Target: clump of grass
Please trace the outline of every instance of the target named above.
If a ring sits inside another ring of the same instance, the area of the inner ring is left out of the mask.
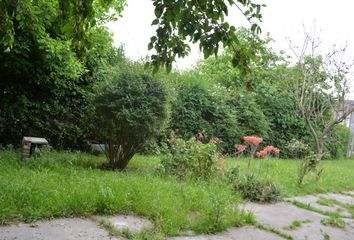
[[[320,230],[323,237],[324,237],[323,240],[330,240],[331,239],[329,235],[321,229]]]
[[[344,220],[340,218],[336,217],[331,217],[327,218],[321,219],[321,224],[325,225],[329,225],[335,227],[344,229],[346,226],[346,224]]]
[[[256,227],[265,231],[271,232],[285,239],[292,240],[294,240],[292,239],[294,238],[289,235],[283,232],[279,231],[279,230],[268,225],[263,224],[256,222],[258,223],[252,224]]]
[[[120,230],[116,228],[112,222],[105,218],[102,218],[99,222],[100,225],[107,229],[110,235],[113,236],[125,237],[126,238],[131,239],[133,235],[129,230],[129,229]]]
[[[294,230],[302,226],[303,224],[310,223],[311,221],[307,219],[308,220],[302,220],[304,221],[298,220],[294,220],[290,225],[283,227],[284,229],[289,230]]]
[[[117,213],[142,215],[151,220],[161,233],[168,235],[177,235],[181,231],[188,229],[197,232],[211,233],[224,230],[230,226],[246,224],[252,221],[252,216],[243,213],[235,206],[243,200],[227,183],[217,179],[213,179],[209,181],[192,181],[182,182],[172,177],[162,177],[143,170],[121,172],[105,171],[95,168],[103,158],[80,153],[51,153],[32,160],[28,164],[24,164],[19,161],[19,154],[12,152],[1,152],[0,157],[0,223],[6,223],[14,221],[21,221],[32,222],[39,219],[60,217],[87,216],[99,214],[108,215]],[[140,166],[134,161],[138,161],[143,157],[139,157],[132,160],[133,166]],[[148,161],[149,157],[144,157],[144,161]],[[150,160],[155,162],[155,157]]]
[[[324,206],[328,206],[330,207],[336,205],[336,203],[337,201],[333,199],[325,198],[320,197],[317,201],[317,203]]]
[[[138,234],[136,234],[130,239],[137,240],[165,240],[166,238],[158,232],[156,232],[152,230],[145,230]]]

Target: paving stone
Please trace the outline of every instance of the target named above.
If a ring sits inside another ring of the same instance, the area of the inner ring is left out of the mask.
[[[235,228],[231,228],[227,231],[219,234],[211,235],[187,236],[189,237],[176,237],[170,238],[167,240],[253,240],[257,239],[266,240],[283,240],[283,238],[273,233],[268,232],[251,226],[244,226],[246,227]]]
[[[66,219],[57,219],[49,221],[39,221],[33,224],[25,224],[23,223],[15,225],[4,226],[0,226],[0,240],[67,240],[96,240],[98,239],[103,240],[120,239],[110,237],[108,231],[103,228],[99,226],[93,221],[77,218]]]
[[[354,190],[352,191],[344,192],[347,194],[354,196]]]
[[[116,229],[121,230],[127,229],[133,233],[138,233],[145,229],[149,229],[153,227],[152,223],[149,221],[143,218],[134,216],[126,215],[117,215],[113,216],[104,218],[106,219],[112,223]]]
[[[330,198],[323,195],[308,195],[306,196],[300,196],[288,198],[286,200],[290,201],[294,201],[295,200],[302,203],[309,204],[313,207],[323,211],[333,212],[337,212],[338,213],[342,216],[345,217],[351,217],[352,215],[348,210],[342,207],[337,205],[329,206],[325,206],[318,203],[317,202],[321,197],[326,198]]]
[[[335,193],[328,193],[324,194],[318,194],[318,196],[322,196],[321,197],[334,199],[338,201],[342,202],[346,204],[349,204],[354,205],[354,198],[351,196]]]
[[[268,225],[293,237],[294,239],[301,240],[309,239],[314,240],[324,240],[324,234],[328,234],[331,240],[354,240],[354,227],[352,220],[345,219],[347,225],[346,229],[342,229],[329,226],[325,226],[320,223],[322,219],[327,217],[320,214],[297,207],[289,203],[281,202],[273,204],[260,204],[250,203],[245,206],[245,210],[251,211],[255,214],[257,219],[260,223]],[[301,221],[310,220],[310,222],[302,224],[302,226],[293,230],[288,230],[283,227],[292,225],[292,221]]]

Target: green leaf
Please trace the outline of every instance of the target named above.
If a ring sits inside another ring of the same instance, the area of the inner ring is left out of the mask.
[[[150,42],[148,45],[148,50],[151,50],[153,47],[153,43]]]
[[[154,13],[155,11],[155,16],[158,18],[160,18],[162,14],[163,10],[161,5],[157,6],[156,6],[155,10]]]
[[[151,24],[151,25],[155,25],[159,24],[159,19],[154,19]]]
[[[239,64],[239,60],[235,57],[232,58],[232,63],[233,67],[237,67]]]

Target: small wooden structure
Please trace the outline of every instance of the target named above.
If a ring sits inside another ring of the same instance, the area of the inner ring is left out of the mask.
[[[31,137],[23,137],[22,144],[23,147],[22,158],[23,161],[27,161],[29,157],[32,153],[35,147],[37,146],[41,146],[45,148],[49,147],[48,146],[48,142],[45,138]]]

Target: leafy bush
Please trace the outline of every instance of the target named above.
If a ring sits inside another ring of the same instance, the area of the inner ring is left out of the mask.
[[[176,176],[181,179],[184,179],[189,177],[196,178],[200,178],[207,179],[212,177],[216,175],[220,166],[218,163],[219,157],[219,153],[217,147],[216,142],[213,138],[210,142],[204,144],[197,138],[193,137],[187,141],[180,138],[177,138],[175,134],[173,133],[170,140],[170,151],[167,155],[162,158],[161,164],[163,171],[167,174]]]
[[[346,157],[348,147],[350,138],[350,132],[349,128],[343,125],[337,125],[334,129],[330,135],[328,140],[326,144],[325,143],[325,148],[329,153],[331,158],[341,158]]]
[[[256,98],[252,92],[240,91],[238,90],[237,92],[233,92],[231,96],[231,100],[229,102],[237,114],[237,121],[244,135],[255,135],[264,137],[266,140],[268,137],[268,135],[271,130],[270,127],[270,123],[266,116],[263,112],[260,105],[255,101]]]
[[[148,75],[128,71],[120,74],[115,77],[116,81],[111,83],[104,88],[102,92],[98,94],[95,100],[96,111],[95,122],[98,127],[98,140],[106,144],[106,155],[109,161],[109,167],[115,169],[124,169],[134,154],[141,150],[145,143],[158,134],[160,130],[164,128],[168,114],[167,107],[167,94],[162,84]]]
[[[85,28],[85,40],[80,33],[80,38],[75,38],[67,31],[62,31],[64,26],[72,25],[72,18],[68,17],[59,21],[58,1],[21,1],[21,6],[14,15],[8,16],[3,11],[0,18],[12,17],[8,21],[8,27],[14,27],[6,34],[0,34],[0,39],[6,36],[14,35],[13,42],[9,48],[0,40],[0,139],[1,144],[12,144],[16,147],[20,145],[22,137],[27,135],[45,137],[52,146],[61,149],[84,149],[87,145],[86,141],[89,130],[86,120],[87,114],[91,112],[90,105],[90,97],[95,91],[95,86],[106,78],[108,70],[121,60],[121,54],[113,45],[113,38],[107,29],[93,24]],[[10,6],[7,10],[11,12],[15,5],[1,1],[0,11],[6,10],[3,4]],[[78,43],[84,51],[80,52],[74,46],[74,42]],[[6,28],[3,24],[0,31]]]
[[[293,139],[297,139],[301,141],[309,142],[312,138],[304,119],[297,114],[297,109],[295,100],[290,90],[284,91],[284,89],[274,86],[268,83],[269,84],[261,84],[255,89],[256,93],[255,97],[257,102],[261,107],[269,122],[271,130],[268,135],[267,140],[269,143],[275,146],[284,146]],[[285,147],[281,155],[287,157],[289,153]]]
[[[277,187],[271,180],[267,179],[262,179],[258,178],[253,175],[249,175],[241,176],[237,171],[233,170],[229,176],[230,179],[233,186],[236,191],[240,191],[243,197],[252,201],[261,202],[270,202],[278,200],[280,193]]]
[[[300,159],[304,158],[310,154],[311,150],[310,146],[307,144],[301,141],[296,139],[292,139],[292,140],[288,142],[285,146],[286,151],[287,149],[288,157]]]
[[[315,175],[316,180],[317,182],[320,178],[323,172],[323,168],[320,163],[321,163],[319,159],[318,160],[317,155],[312,152],[312,153],[302,160],[302,161],[299,166],[298,171],[298,182],[297,180],[298,185],[302,185],[305,179],[305,177],[311,173],[314,173]]]
[[[221,141],[219,145],[225,151],[232,151],[235,140],[241,140],[243,134],[238,122],[238,118],[237,113],[233,106],[228,103],[230,96],[225,89],[214,87],[208,90],[204,86],[191,84],[193,85],[183,85],[178,91],[178,95],[172,106],[172,113],[170,126],[171,130],[179,129],[179,136],[187,140],[202,130],[205,130],[209,135],[207,140],[214,136],[220,139]]]

